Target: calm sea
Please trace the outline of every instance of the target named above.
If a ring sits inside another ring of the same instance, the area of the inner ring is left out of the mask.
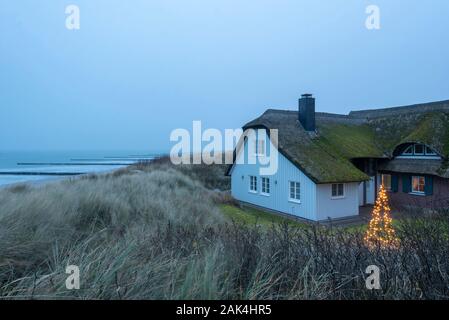
[[[111,171],[134,163],[143,160],[152,160],[158,153],[141,151],[111,151],[103,152],[87,151],[33,152],[29,151],[19,152],[4,152],[0,151],[0,186],[2,186],[24,182],[36,182],[62,178],[74,175],[89,173],[97,173]]]

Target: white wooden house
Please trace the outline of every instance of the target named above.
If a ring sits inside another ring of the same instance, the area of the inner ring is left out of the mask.
[[[227,174],[231,176],[232,194],[239,201],[274,211],[314,221],[343,218],[359,215],[359,206],[373,204],[381,180],[385,180],[393,201],[398,205],[408,205],[412,203],[422,207],[435,206],[449,206],[449,194],[444,198],[449,189],[449,166],[445,166],[449,144],[446,138],[449,133],[449,101],[394,108],[352,112],[348,115],[315,113],[315,100],[309,93],[299,98],[299,111],[269,109],[261,116],[245,125],[243,130],[252,129],[242,139],[234,152],[234,164],[229,167]],[[274,174],[264,176],[260,174],[261,165],[275,148],[278,152],[278,168]],[[270,129],[278,129],[278,142],[270,136]],[[407,154],[415,147],[423,151],[420,155]],[[440,129],[429,132],[434,124]]]

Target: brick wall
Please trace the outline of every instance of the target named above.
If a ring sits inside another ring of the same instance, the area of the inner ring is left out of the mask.
[[[399,209],[408,206],[428,208],[436,209],[441,208],[449,208],[449,179],[445,179],[438,177],[433,177],[433,195],[427,196],[415,195],[403,192],[402,182],[402,174],[398,174],[399,178],[398,183],[398,192],[389,192],[390,199],[390,203],[393,208]]]

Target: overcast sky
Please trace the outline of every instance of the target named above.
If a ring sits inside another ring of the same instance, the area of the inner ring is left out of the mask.
[[[142,150],[165,151],[171,146],[169,135],[174,128],[191,128],[193,120],[203,120],[203,126],[221,129],[238,127],[258,116],[268,107],[295,109],[300,93],[311,92],[317,97],[317,111],[346,113],[353,109],[384,107],[449,99],[449,0],[371,0],[128,0],[1,0],[0,5],[0,150]],[[366,7],[372,3],[380,7],[380,30],[369,30],[365,27]],[[71,3],[80,7],[80,30],[67,30],[65,9]]]

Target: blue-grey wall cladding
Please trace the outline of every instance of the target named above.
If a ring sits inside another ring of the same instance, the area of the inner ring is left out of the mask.
[[[303,173],[279,152],[278,167],[277,172],[273,175],[268,177],[270,180],[270,195],[264,195],[261,188],[262,178],[259,173],[260,164],[250,164],[246,161],[242,164],[235,164],[231,172],[232,196],[238,200],[264,207],[310,220],[317,220],[316,209],[316,186],[314,182]],[[243,156],[246,160],[251,157],[254,157],[253,147],[252,147],[257,135],[264,132],[263,136],[257,138],[266,140],[267,153],[271,152],[274,147],[265,131],[255,131],[254,135],[250,134],[243,147],[237,154],[237,160]],[[295,181],[300,182],[300,203],[289,200],[290,190],[289,181]],[[257,192],[250,192],[250,176],[256,176],[258,185]]]

